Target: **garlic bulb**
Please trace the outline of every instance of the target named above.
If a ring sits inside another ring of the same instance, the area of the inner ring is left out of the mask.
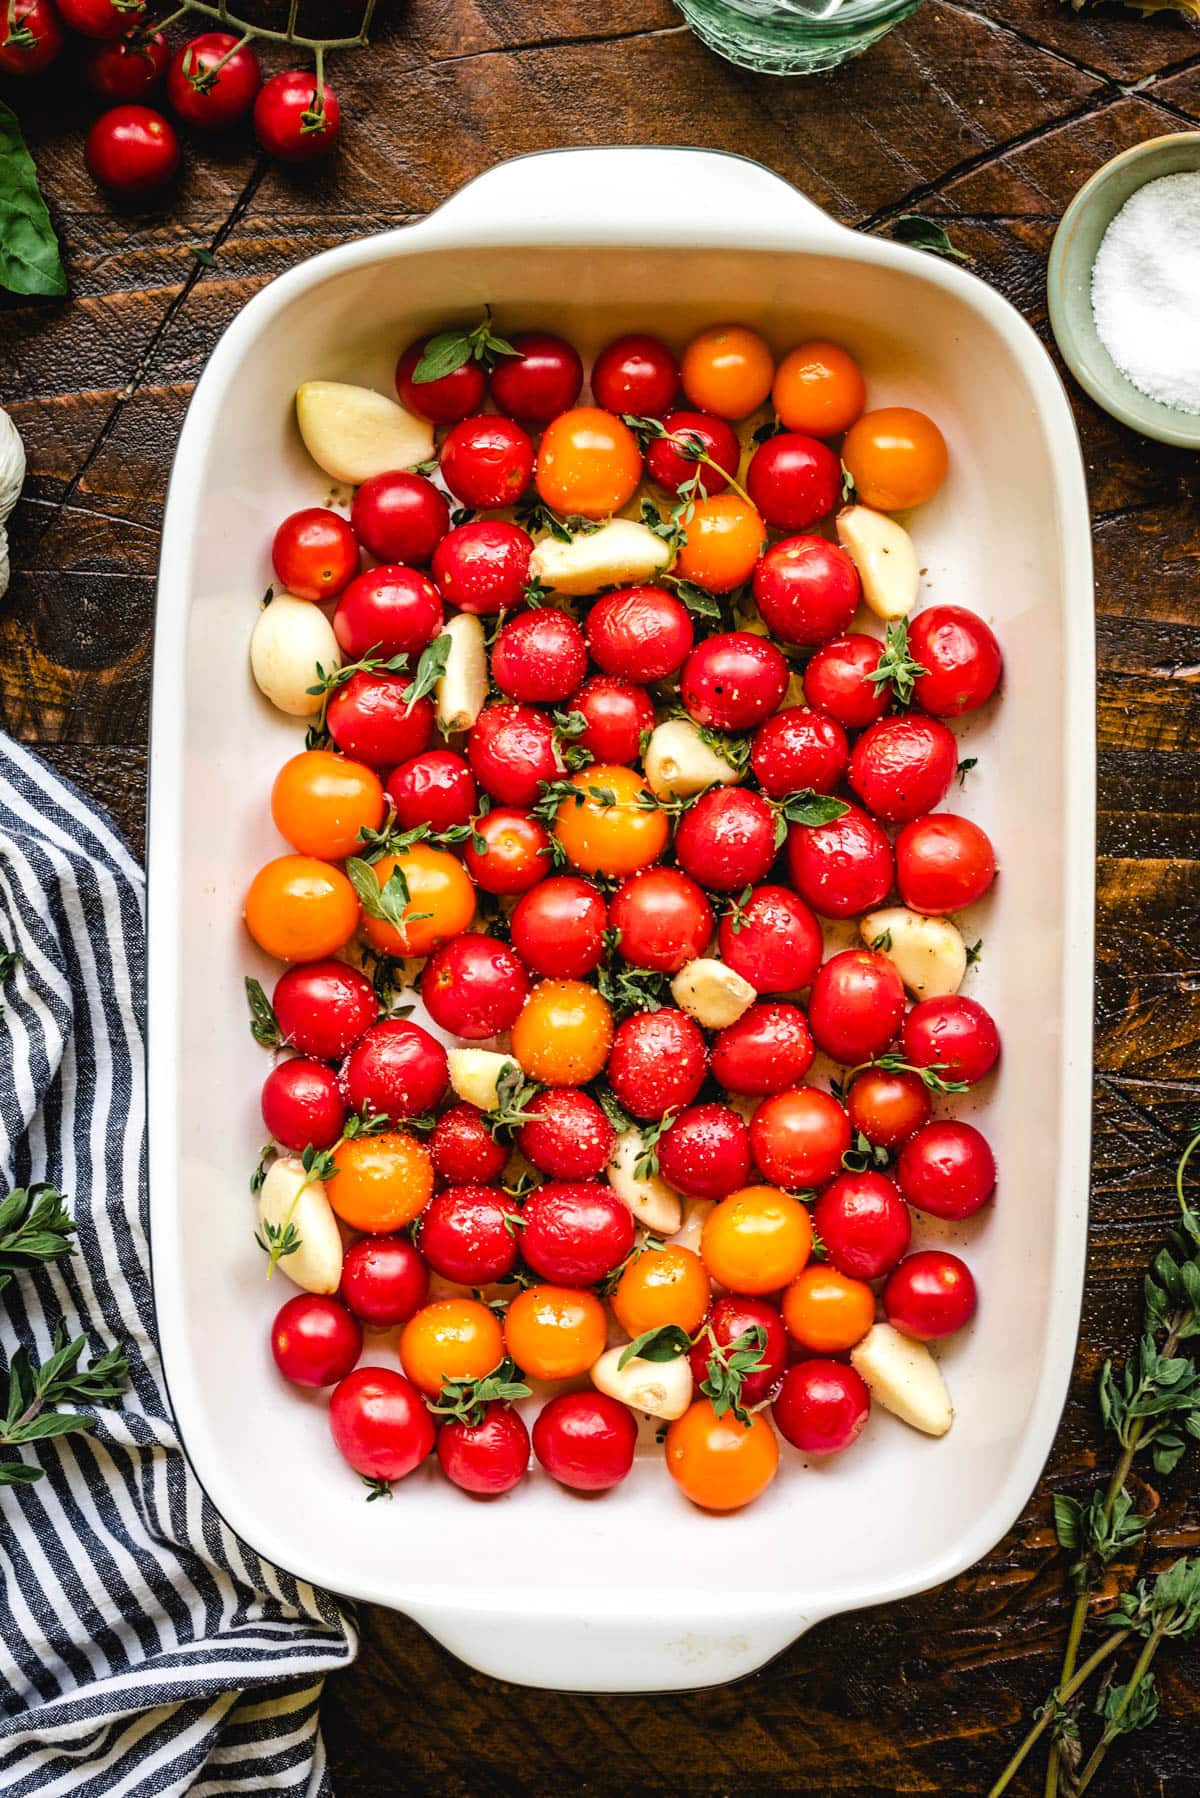
[[[16,503],[25,477],[26,465],[25,451],[17,428],[8,414],[0,407],[0,598],[7,591],[9,580],[9,559],[6,522]]]

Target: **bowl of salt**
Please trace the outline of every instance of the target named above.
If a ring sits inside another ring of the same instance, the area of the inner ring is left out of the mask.
[[[1051,326],[1064,359],[1084,389],[1112,416],[1148,437],[1173,445],[1200,450],[1200,132],[1181,132],[1143,142],[1109,161],[1082,187],[1065,212],[1054,239],[1048,266],[1048,295]]]

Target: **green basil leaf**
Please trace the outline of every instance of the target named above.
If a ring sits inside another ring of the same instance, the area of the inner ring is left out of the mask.
[[[422,384],[434,381],[453,373],[471,359],[472,348],[469,336],[461,331],[439,333],[428,341],[413,373],[413,383]]]
[[[689,1352],[692,1345],[689,1334],[678,1325],[669,1324],[657,1327],[641,1334],[628,1344],[619,1358],[618,1367],[622,1370],[632,1359],[637,1358],[656,1363],[672,1361]]]
[[[943,227],[920,214],[904,214],[895,220],[892,227],[892,233],[896,240],[909,246],[950,259],[967,262],[974,260],[954,245]]]
[[[67,294],[66,276],[62,266],[57,239],[38,185],[35,167],[26,146],[15,113],[0,100],[0,286],[19,294],[59,296]]]

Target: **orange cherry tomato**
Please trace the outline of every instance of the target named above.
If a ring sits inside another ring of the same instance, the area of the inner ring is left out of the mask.
[[[846,436],[841,457],[854,480],[858,498],[863,504],[888,512],[905,510],[927,502],[939,489],[947,473],[948,453],[944,438],[934,421],[919,411],[904,407],[886,407],[862,414]]]
[[[394,870],[399,869],[407,883],[409,898],[401,926],[363,914],[362,931],[371,946],[382,953],[398,957],[426,955],[441,944],[468,929],[475,915],[476,889],[461,862],[453,855],[422,842],[394,854],[386,854],[373,864],[373,871],[381,889],[386,886]]]
[[[797,1345],[819,1355],[837,1353],[850,1349],[864,1337],[875,1321],[876,1304],[873,1290],[866,1282],[849,1277],[826,1264],[817,1263],[805,1268],[783,1294],[781,1306],[785,1326]]]
[[[693,1335],[708,1312],[712,1289],[701,1257],[681,1245],[668,1244],[660,1250],[647,1249],[627,1265],[610,1300],[617,1321],[631,1338],[664,1325],[676,1325]]]
[[[615,796],[615,803],[605,803],[588,795],[582,804],[565,799],[557,810],[552,830],[572,864],[583,872],[622,877],[655,863],[665,850],[670,834],[667,814],[653,805],[639,803],[640,795],[653,798],[647,783],[636,771],[622,765],[594,764],[570,776],[573,785],[589,795],[592,789]]]
[[[758,1498],[775,1477],[779,1460],[778,1440],[764,1413],[752,1414],[748,1423],[740,1422],[730,1410],[718,1418],[710,1399],[699,1399],[667,1428],[665,1455],[668,1471],[689,1499],[698,1506],[715,1511],[734,1510]]]
[[[431,1156],[423,1144],[402,1132],[388,1132],[373,1136],[361,1136],[340,1142],[334,1154],[335,1172],[325,1182],[325,1191],[334,1212],[352,1228],[372,1235],[397,1231],[421,1214],[432,1195],[434,1182]]]
[[[405,1375],[425,1394],[437,1397],[447,1381],[481,1379],[494,1370],[504,1357],[503,1334],[499,1320],[487,1306],[473,1299],[443,1298],[426,1305],[409,1319],[402,1332],[398,1352]]]
[[[697,502],[687,528],[687,539],[678,552],[673,573],[713,593],[727,593],[749,579],[763,550],[767,533],[763,520],[755,508],[737,494],[728,491]]]
[[[723,325],[708,328],[690,341],[681,359],[681,379],[684,392],[694,406],[728,420],[740,420],[756,410],[771,392],[775,364],[769,347],[757,333],[739,325]]]
[[[587,1371],[604,1351],[608,1333],[603,1303],[590,1291],[544,1284],[529,1287],[514,1297],[505,1315],[504,1334],[507,1353],[526,1375],[551,1382],[574,1377]]]
[[[579,1086],[596,1077],[604,1068],[613,1038],[613,1022],[610,1007],[595,987],[581,980],[548,979],[536,984],[511,1030],[512,1051],[523,1071],[533,1080],[553,1086]]]
[[[247,928],[257,944],[269,955],[287,962],[307,962],[328,958],[349,941],[358,926],[358,902],[348,878],[338,869],[305,854],[282,855],[264,866],[255,876],[246,897],[244,915]]]
[[[534,480],[541,499],[555,511],[595,519],[606,518],[631,500],[642,475],[642,457],[633,433],[617,415],[595,407],[579,407],[560,414],[549,425],[540,439]]]
[[[866,402],[866,388],[862,373],[854,359],[841,346],[820,339],[801,344],[787,353],[776,370],[772,391],[773,406],[786,429],[825,439],[837,436],[848,430],[862,412]]]
[[[812,1249],[812,1226],[805,1205],[781,1189],[767,1185],[745,1187],[720,1201],[706,1219],[702,1230],[701,1257],[711,1278],[734,1293],[753,1295],[770,1293],[788,1285],[805,1266]]]
[[[271,811],[276,828],[298,852],[325,860],[341,860],[360,851],[360,829],[378,830],[387,809],[379,775],[364,765],[328,750],[306,750],[290,758],[279,771],[272,790]]]

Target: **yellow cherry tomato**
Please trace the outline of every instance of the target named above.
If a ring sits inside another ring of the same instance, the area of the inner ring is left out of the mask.
[[[702,1508],[717,1511],[735,1510],[759,1497],[775,1476],[779,1460],[778,1441],[764,1413],[752,1414],[748,1423],[740,1422],[731,1410],[718,1417],[710,1400],[701,1398],[668,1427],[665,1454],[667,1469],[688,1498]]]
[[[841,456],[854,481],[858,499],[867,506],[888,512],[906,510],[926,502],[939,490],[948,469],[948,452],[942,433],[933,420],[919,411],[904,407],[886,407],[862,414],[846,436]]]
[[[329,751],[316,749],[300,752],[285,763],[277,775],[271,794],[271,811],[276,828],[298,852],[325,860],[340,860],[359,853],[361,828],[376,830],[382,824],[387,806],[379,776],[365,765]]]
[[[647,1249],[627,1265],[610,1300],[617,1321],[631,1338],[664,1325],[676,1325],[693,1335],[708,1312],[711,1295],[709,1279],[701,1258],[686,1247],[669,1243],[660,1250]]]
[[[592,519],[605,518],[625,505],[635,493],[642,474],[642,457],[635,437],[619,416],[595,407],[578,407],[556,416],[542,435],[535,470],[535,482],[540,497],[553,510]]]
[[[334,1153],[335,1171],[324,1183],[329,1202],[337,1216],[354,1229],[373,1235],[394,1232],[412,1221],[423,1211],[433,1193],[433,1164],[428,1150],[417,1140],[400,1132],[388,1132],[373,1136],[357,1137],[341,1142]]]
[[[400,925],[363,914],[362,932],[372,947],[384,954],[398,957],[427,955],[442,943],[467,930],[473,920],[476,907],[475,887],[462,863],[453,855],[423,842],[397,853],[382,856],[371,868],[382,891],[395,870],[399,870],[408,886],[409,901]]]
[[[875,1321],[876,1302],[873,1290],[866,1282],[852,1278],[825,1264],[815,1264],[804,1269],[782,1295],[781,1308],[785,1325],[794,1342],[812,1354],[823,1355],[846,1351],[861,1341]]]
[[[613,1021],[609,1005],[594,987],[583,981],[546,979],[534,987],[511,1031],[512,1052],[528,1078],[553,1086],[579,1086],[596,1077],[604,1068],[613,1037]]]
[[[676,575],[712,593],[729,592],[749,579],[763,550],[766,539],[766,528],[758,511],[736,493],[725,492],[697,502],[687,526],[687,539],[678,552],[674,569]]]
[[[719,1202],[705,1220],[701,1241],[701,1256],[708,1273],[717,1283],[738,1294],[759,1295],[777,1291],[796,1278],[807,1262],[812,1249],[812,1228],[807,1209],[798,1199],[774,1186],[759,1185],[743,1188]]]
[[[499,1365],[504,1355],[503,1333],[497,1317],[486,1305],[472,1299],[444,1298],[426,1305],[409,1319],[400,1337],[399,1354],[404,1373],[425,1395],[438,1396],[445,1382],[482,1379]]]
[[[267,954],[286,962],[305,962],[323,959],[336,953],[353,936],[358,924],[358,902],[349,879],[338,869],[312,856],[296,854],[279,857],[265,865],[256,875],[247,894],[244,911],[245,922],[251,936]]]
[[[776,370],[772,391],[773,406],[781,422],[790,430],[822,438],[830,438],[844,433],[862,413],[866,400],[866,388],[862,373],[854,359],[841,346],[820,339],[798,345],[786,354]]]
[[[569,799],[561,802],[552,829],[571,863],[582,872],[624,877],[657,862],[667,845],[669,834],[668,815],[651,802],[654,796],[643,777],[626,766],[594,764],[570,776],[572,783],[586,796],[581,804]]]
[[[551,1381],[572,1378],[588,1371],[604,1351],[607,1333],[604,1305],[591,1291],[544,1284],[529,1287],[514,1297],[505,1314],[504,1333],[508,1355],[524,1373],[536,1379]]]
[[[757,333],[740,325],[723,325],[707,328],[690,341],[681,359],[681,381],[685,394],[694,406],[728,420],[741,420],[759,407],[771,391],[775,365],[769,347]]]

